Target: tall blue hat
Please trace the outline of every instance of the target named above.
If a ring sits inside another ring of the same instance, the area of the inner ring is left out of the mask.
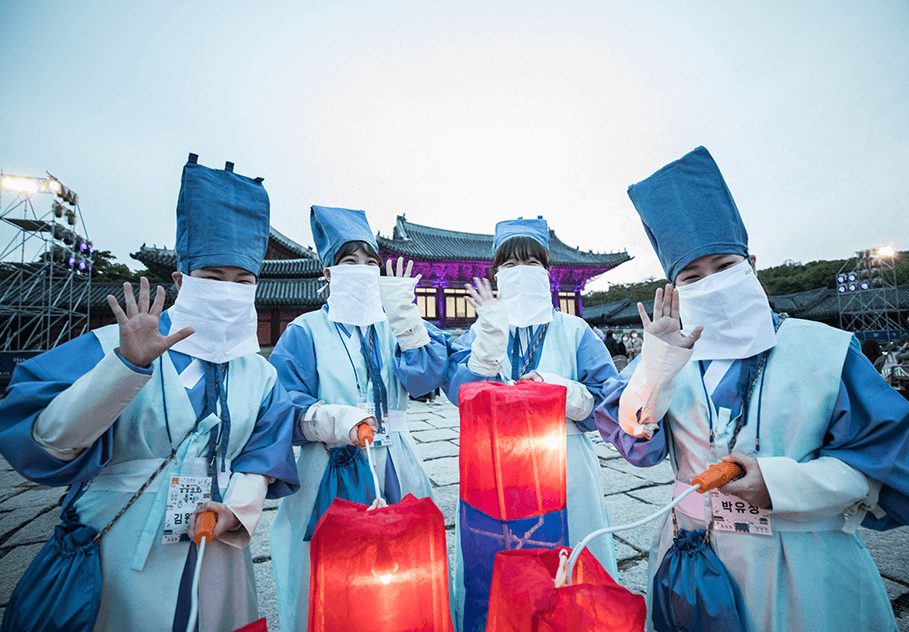
[[[266,250],[270,228],[269,217],[269,200],[260,177],[253,179],[233,173],[233,163],[227,162],[224,170],[213,169],[197,164],[198,155],[191,154],[183,170],[177,208],[176,250],[179,258],[179,271],[185,274],[200,268],[214,266],[236,266],[258,276]]]
[[[311,206],[311,227],[314,241],[321,262],[324,267],[334,266],[334,257],[343,244],[353,241],[363,241],[369,244],[378,252],[378,245],[367,221],[365,212],[361,210],[354,210],[317,206]]]
[[[677,274],[693,261],[705,255],[718,254],[735,254],[748,255],[748,242],[747,233],[733,198],[714,160],[704,147],[699,147],[678,160],[666,165],[648,178],[628,188],[628,194],[641,218],[648,236],[658,256],[668,279],[674,283]]]
[[[519,218],[515,220],[506,220],[496,224],[493,245],[494,254],[504,242],[511,238],[521,236],[531,237],[543,245],[548,251],[548,238],[549,234],[547,222],[541,216],[536,219],[527,219]]]

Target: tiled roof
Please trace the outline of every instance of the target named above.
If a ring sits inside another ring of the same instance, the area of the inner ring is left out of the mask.
[[[274,228],[270,226],[270,231],[269,240],[281,248],[295,255],[294,258],[307,259],[318,259],[317,255],[313,249],[309,247],[305,247],[282,234]]]
[[[391,238],[377,236],[377,242],[381,249],[392,251],[404,256],[428,260],[448,260],[452,259],[488,261],[492,260],[493,235],[461,232],[448,230],[411,223],[399,215]],[[603,253],[587,252],[565,245],[550,228],[549,245],[556,265],[566,265],[610,269],[631,259],[627,252]]]
[[[257,286],[256,299],[256,306],[261,308],[280,307],[318,307],[326,302],[325,294],[319,294],[318,290],[324,283],[315,279],[261,279]],[[33,292],[23,297],[22,305],[37,307],[48,303],[48,293],[54,298],[56,307],[65,310],[71,308],[69,289],[62,280],[55,282],[50,292],[40,287],[35,287]],[[110,309],[106,298],[109,294],[114,296],[120,304],[124,304],[123,283],[91,283],[88,289],[88,302],[93,313],[99,310],[109,313]],[[78,311],[85,311],[85,286],[77,284],[72,293],[74,309]],[[9,290],[17,292],[16,304],[19,304],[19,287],[14,279],[9,278],[0,280],[0,298]],[[177,292],[175,283],[162,284],[165,289],[165,309],[171,306],[176,298]],[[153,293],[158,284],[152,283],[151,288]]]
[[[317,293],[324,283],[315,278],[299,279],[292,280],[288,279],[272,279],[264,278],[259,281],[256,297],[256,307],[319,307],[327,301],[327,293]]]

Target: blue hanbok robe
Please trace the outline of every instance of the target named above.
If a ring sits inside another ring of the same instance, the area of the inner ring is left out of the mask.
[[[359,349],[357,327],[331,322],[326,307],[300,316],[287,327],[269,358],[297,408],[293,442],[300,447],[297,468],[302,485],[301,492],[283,500],[271,528],[271,548],[281,629],[306,630],[308,623],[310,560],[310,542],[306,537],[324,473],[329,466],[328,449],[341,446],[307,441],[300,425],[300,417],[316,402],[354,406],[372,401],[372,388],[365,388],[367,369],[365,360]],[[438,387],[446,375],[451,337],[427,323],[430,343],[405,352],[398,346],[386,320],[374,324],[381,360],[380,370],[387,394],[388,411],[406,415],[408,395],[421,396]],[[381,491],[388,502],[395,502],[410,493],[419,498],[432,496],[432,485],[424,469],[415,441],[408,430],[392,433],[392,445],[373,448]],[[366,482],[367,490],[373,487],[371,479]]]
[[[881,529],[906,523],[909,513],[909,403],[885,383],[861,352],[857,340],[845,333],[819,324],[790,318],[782,322],[765,368],[765,383],[758,383],[733,450],[757,457],[771,496],[773,536],[712,532],[714,549],[741,589],[752,630],[896,630],[896,625],[882,580],[859,535],[851,533],[841,512],[844,508],[837,489],[825,489],[823,477],[800,472],[799,468],[821,457],[833,457],[882,484],[878,503],[885,512],[866,513],[863,525]],[[649,441],[624,432],[618,423],[620,397],[641,360],[635,359],[617,379],[604,386],[604,404],[594,412],[600,432],[630,463],[647,468],[669,456],[680,487],[689,484],[692,477],[707,467],[709,410],[718,420],[716,401],[707,401],[703,382],[704,366],[690,361],[679,374],[669,410]],[[670,518],[665,518],[651,548],[648,587],[674,536]],[[738,381],[751,359],[735,361],[717,386],[718,391]],[[705,522],[676,511],[679,527],[688,530],[704,529]],[[719,444],[727,441],[735,421],[734,413],[726,427],[714,427]]]
[[[82,450],[70,461],[51,456],[32,436],[32,427],[39,414],[78,380],[115,353],[119,335],[116,326],[108,326],[60,346],[18,366],[0,409],[0,449],[12,466],[29,479],[48,485],[67,485],[91,480],[76,504],[81,520],[101,530],[125,504],[191,428],[196,429],[177,451],[177,457],[102,538],[102,601],[95,630],[169,631],[188,614],[189,585],[180,585],[191,559],[189,543],[161,544],[168,477],[175,474],[207,476],[211,437],[224,433],[222,408],[200,419],[204,404],[205,377],[187,390],[178,375],[193,359],[171,350],[146,369],[130,368],[152,376],[118,418],[90,447]],[[268,497],[279,498],[299,489],[291,446],[293,406],[271,367],[259,355],[251,355],[228,362],[224,376],[230,423],[229,438],[215,456],[220,492],[226,493],[233,473],[257,474],[274,480],[268,487]],[[202,573],[205,580],[201,599],[200,629],[206,631],[231,631],[258,618],[253,569],[248,545],[237,548],[216,540],[207,548]],[[159,319],[159,330],[165,336],[171,327],[167,312]]]
[[[529,343],[521,349],[520,362],[527,365],[524,373],[534,370],[548,372],[583,384],[593,396],[595,408],[602,403],[601,384],[616,376],[616,370],[604,345],[581,318],[555,311],[545,336],[528,363],[528,357],[540,328],[534,326],[527,337]],[[585,433],[597,429],[592,415],[578,422],[567,420],[569,430],[567,438],[567,518],[569,546],[573,546],[591,532],[609,526],[600,464],[590,439]],[[475,334],[470,329],[455,342],[451,360],[450,376],[445,388],[448,399],[457,405],[459,388],[462,384],[478,381],[501,381],[499,377],[487,377],[472,372],[467,367]],[[456,523],[456,548],[453,575],[456,608],[456,625],[459,630],[465,630],[465,588],[464,553],[461,549],[461,520]],[[608,572],[615,577],[617,572],[612,536],[604,536],[593,541],[588,548]],[[511,328],[506,358],[501,371],[506,376],[512,376],[511,354],[517,329]],[[475,624],[482,624],[475,616],[470,618]]]

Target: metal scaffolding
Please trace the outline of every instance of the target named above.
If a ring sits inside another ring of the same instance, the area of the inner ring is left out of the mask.
[[[874,250],[857,251],[854,263],[852,259],[848,260],[837,274],[837,296],[840,329],[853,332],[875,332],[887,340],[898,338],[900,330],[907,329],[906,315],[901,313],[896,280],[896,255],[891,248],[881,248]]]
[[[84,220],[78,204],[78,196],[53,177],[39,178],[16,176],[0,173],[0,296],[0,352],[43,351],[89,331],[92,243],[87,240]],[[42,194],[52,194],[51,204],[43,204]],[[81,235],[76,233],[76,227],[81,225]]]

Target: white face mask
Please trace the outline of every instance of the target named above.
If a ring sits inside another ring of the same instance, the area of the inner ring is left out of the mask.
[[[498,286],[499,298],[506,301],[510,325],[517,327],[526,327],[551,322],[553,309],[548,271],[541,266],[519,265],[500,269],[495,276]]]
[[[174,350],[209,362],[222,363],[259,351],[257,336],[258,321],[255,306],[256,285],[228,282],[183,275],[181,286],[175,303],[168,311],[171,318],[171,333],[176,332],[185,327],[194,327],[195,333],[171,347]]]
[[[738,359],[750,357],[773,347],[776,342],[770,305],[749,260],[745,260],[725,270],[710,275],[691,284],[677,287],[680,299],[680,316],[686,335],[698,325],[704,325],[702,336],[694,345],[693,360],[711,359]]]
[[[358,326],[365,326],[379,322],[386,318],[380,299],[379,288],[379,267],[369,265],[339,265],[328,268],[330,273],[328,307],[328,318],[334,322]]]

